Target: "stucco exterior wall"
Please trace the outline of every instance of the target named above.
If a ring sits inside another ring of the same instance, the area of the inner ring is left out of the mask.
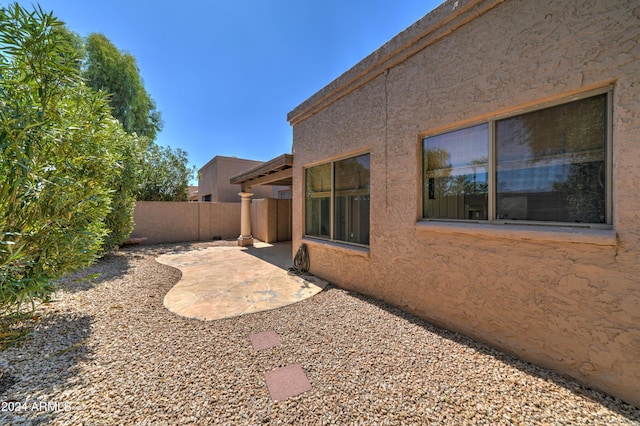
[[[230,239],[237,238],[240,234],[240,203],[201,203],[179,202],[137,202],[134,211],[134,219],[135,225],[131,237],[136,238],[142,237],[147,238],[146,243],[151,244],[196,241],[209,241],[217,237],[224,239]]]
[[[291,240],[291,200],[287,199],[279,199],[267,198],[265,199],[257,199],[251,201],[251,212],[252,236],[261,241],[268,243]]]
[[[464,333],[526,359],[558,371],[640,406],[640,201],[640,83],[640,1],[481,1],[448,1],[291,112],[288,118],[293,126],[294,177],[293,188],[293,250],[303,242],[309,245],[311,272],[343,287],[372,295],[437,324]],[[584,230],[518,226],[437,224],[421,221],[421,135],[474,122],[613,84],[612,154],[613,158],[613,221],[612,230]],[[363,152],[371,153],[371,240],[369,249],[304,238],[304,167]]]
[[[240,202],[240,198],[237,193],[242,192],[241,185],[230,183],[230,178],[261,164],[263,162],[232,157],[216,156],[199,170],[198,175],[199,201],[205,201],[204,196],[211,195],[211,202],[231,203]],[[277,197],[279,190],[286,189],[286,187],[264,185],[251,188],[254,198],[262,198]]]

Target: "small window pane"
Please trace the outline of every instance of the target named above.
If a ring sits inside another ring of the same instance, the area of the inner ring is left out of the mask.
[[[497,162],[496,185],[496,211],[498,219],[540,221],[605,223],[606,94],[585,99],[502,120],[496,122],[496,154]]]
[[[330,208],[331,186],[331,164],[326,164],[305,170],[305,234],[307,235],[326,238],[330,238]]]
[[[370,185],[370,155],[364,155],[336,162],[334,166],[335,192],[335,212],[334,239],[348,242],[369,245]]]
[[[423,140],[423,186],[423,216],[427,218],[446,219],[488,220],[488,123],[427,138]]]

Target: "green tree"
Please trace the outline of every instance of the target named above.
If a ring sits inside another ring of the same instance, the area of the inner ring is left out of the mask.
[[[104,252],[110,251],[127,240],[133,228],[133,211],[135,204],[135,190],[139,185],[138,174],[144,150],[148,143],[148,138],[138,136],[135,128],[128,132],[123,131],[122,124],[111,119],[108,125],[111,133],[111,151],[117,155],[117,167],[119,172],[109,184],[113,192],[110,211],[105,219],[108,232],[104,239],[103,248]],[[87,63],[89,52],[83,38],[65,27],[61,26],[54,28],[61,38],[67,41],[83,60],[77,61],[77,67],[86,78],[86,67],[82,65]],[[114,98],[109,97],[112,116],[114,112],[113,106]],[[140,78],[136,70],[132,75],[132,81]],[[159,121],[159,112],[148,112],[153,116],[157,115]],[[147,95],[142,87],[142,99]]]
[[[140,172],[140,185],[136,194],[137,199],[143,201],[188,201],[188,183],[196,171],[188,166],[188,160],[186,151],[179,149],[174,150],[169,147],[163,147],[156,144],[152,143],[145,153],[144,164]]]
[[[156,104],[145,89],[135,58],[131,54],[122,52],[103,34],[93,33],[87,37],[85,46],[86,52],[86,62],[83,74],[88,86],[109,94],[113,116],[119,120],[127,133],[135,133],[140,136],[147,136],[152,142],[162,127],[160,112],[156,110]]]
[[[119,120],[127,133],[138,135],[143,149],[142,161],[138,163],[136,196],[138,200],[173,201],[181,201],[188,200],[188,183],[195,171],[188,166],[187,152],[179,149],[174,150],[156,145],[154,141],[162,126],[160,114],[153,100],[145,89],[135,58],[130,53],[121,52],[105,35],[94,33],[87,38],[85,46],[86,56],[83,74],[89,86],[109,95],[113,116]]]
[[[144,152],[143,144],[137,136],[128,134],[124,131],[120,123],[111,117],[106,128],[109,133],[110,148],[116,157],[117,173],[112,174],[108,185],[111,190],[111,203],[110,210],[105,219],[105,224],[109,232],[103,242],[102,252],[107,252],[120,245],[128,239],[133,229],[133,214],[136,198],[135,194],[139,184],[139,166],[142,160]]]
[[[65,26],[57,26],[52,30],[58,33],[56,36],[61,39],[64,39],[68,46],[74,51],[74,55],[78,58],[75,60],[76,68],[81,71],[86,56],[86,52],[84,39],[78,34],[70,30]]]
[[[16,3],[0,11],[0,313],[19,308],[24,302],[48,299],[54,289],[52,282],[60,276],[92,263],[101,251],[109,230],[105,221],[112,212],[113,187],[123,172],[125,152],[114,141],[130,146],[133,140],[127,140],[119,124],[111,115],[109,105],[103,94],[94,92],[84,85],[78,65],[80,54],[64,30],[63,24],[50,13],[46,13],[39,7],[30,13]]]

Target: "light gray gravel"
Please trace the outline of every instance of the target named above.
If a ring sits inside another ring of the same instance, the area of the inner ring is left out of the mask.
[[[296,305],[242,317],[210,322],[179,318],[162,307],[163,295],[180,279],[179,271],[155,262],[153,257],[164,250],[205,247],[201,244],[190,246],[158,246],[127,249],[108,256],[83,274],[101,273],[93,282],[68,280],[54,303],[39,309],[41,317],[32,336],[18,347],[0,352],[0,360],[9,366],[0,382],[0,401],[4,401],[0,424],[122,425],[127,424],[169,425],[184,424],[469,424],[579,425],[640,424],[640,410],[548,371],[513,358],[464,336],[439,329],[382,303],[333,287]],[[281,402],[271,402],[263,373],[295,362],[303,366],[314,390]],[[249,334],[274,329],[282,339],[282,346],[258,352],[252,350]]]

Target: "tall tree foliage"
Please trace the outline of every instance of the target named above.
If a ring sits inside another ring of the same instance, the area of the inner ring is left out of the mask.
[[[141,171],[141,183],[136,194],[138,200],[145,201],[188,201],[188,182],[195,171],[188,167],[187,153],[183,150],[179,149],[174,150],[169,147],[163,147],[153,143],[147,150],[145,154],[145,166]]]
[[[114,186],[123,184],[121,178],[127,170],[127,158],[137,144],[112,116],[106,98],[83,85],[78,64],[81,56],[58,19],[39,8],[29,12],[16,4],[0,10],[0,312],[18,308],[23,302],[48,299],[53,289],[52,280],[91,263],[101,251],[110,233],[108,220],[118,220],[132,200],[130,194],[114,201]],[[130,218],[124,222],[130,227]]]
[[[127,133],[136,133],[140,136],[145,136],[153,141],[162,127],[160,113],[156,109],[155,103],[145,89],[135,58],[131,54],[121,52],[104,34],[92,33],[86,40],[86,66],[83,74],[89,87],[109,93],[113,116],[119,120]]]
[[[87,38],[85,46],[86,56],[83,74],[89,86],[108,94],[113,116],[119,120],[127,133],[139,135],[144,154],[137,168],[137,186],[134,194],[139,201],[183,201],[188,199],[188,183],[195,172],[188,164],[187,152],[159,146],[154,141],[162,126],[161,116],[153,100],[145,89],[135,58],[131,54],[121,51],[103,34],[94,33]]]

